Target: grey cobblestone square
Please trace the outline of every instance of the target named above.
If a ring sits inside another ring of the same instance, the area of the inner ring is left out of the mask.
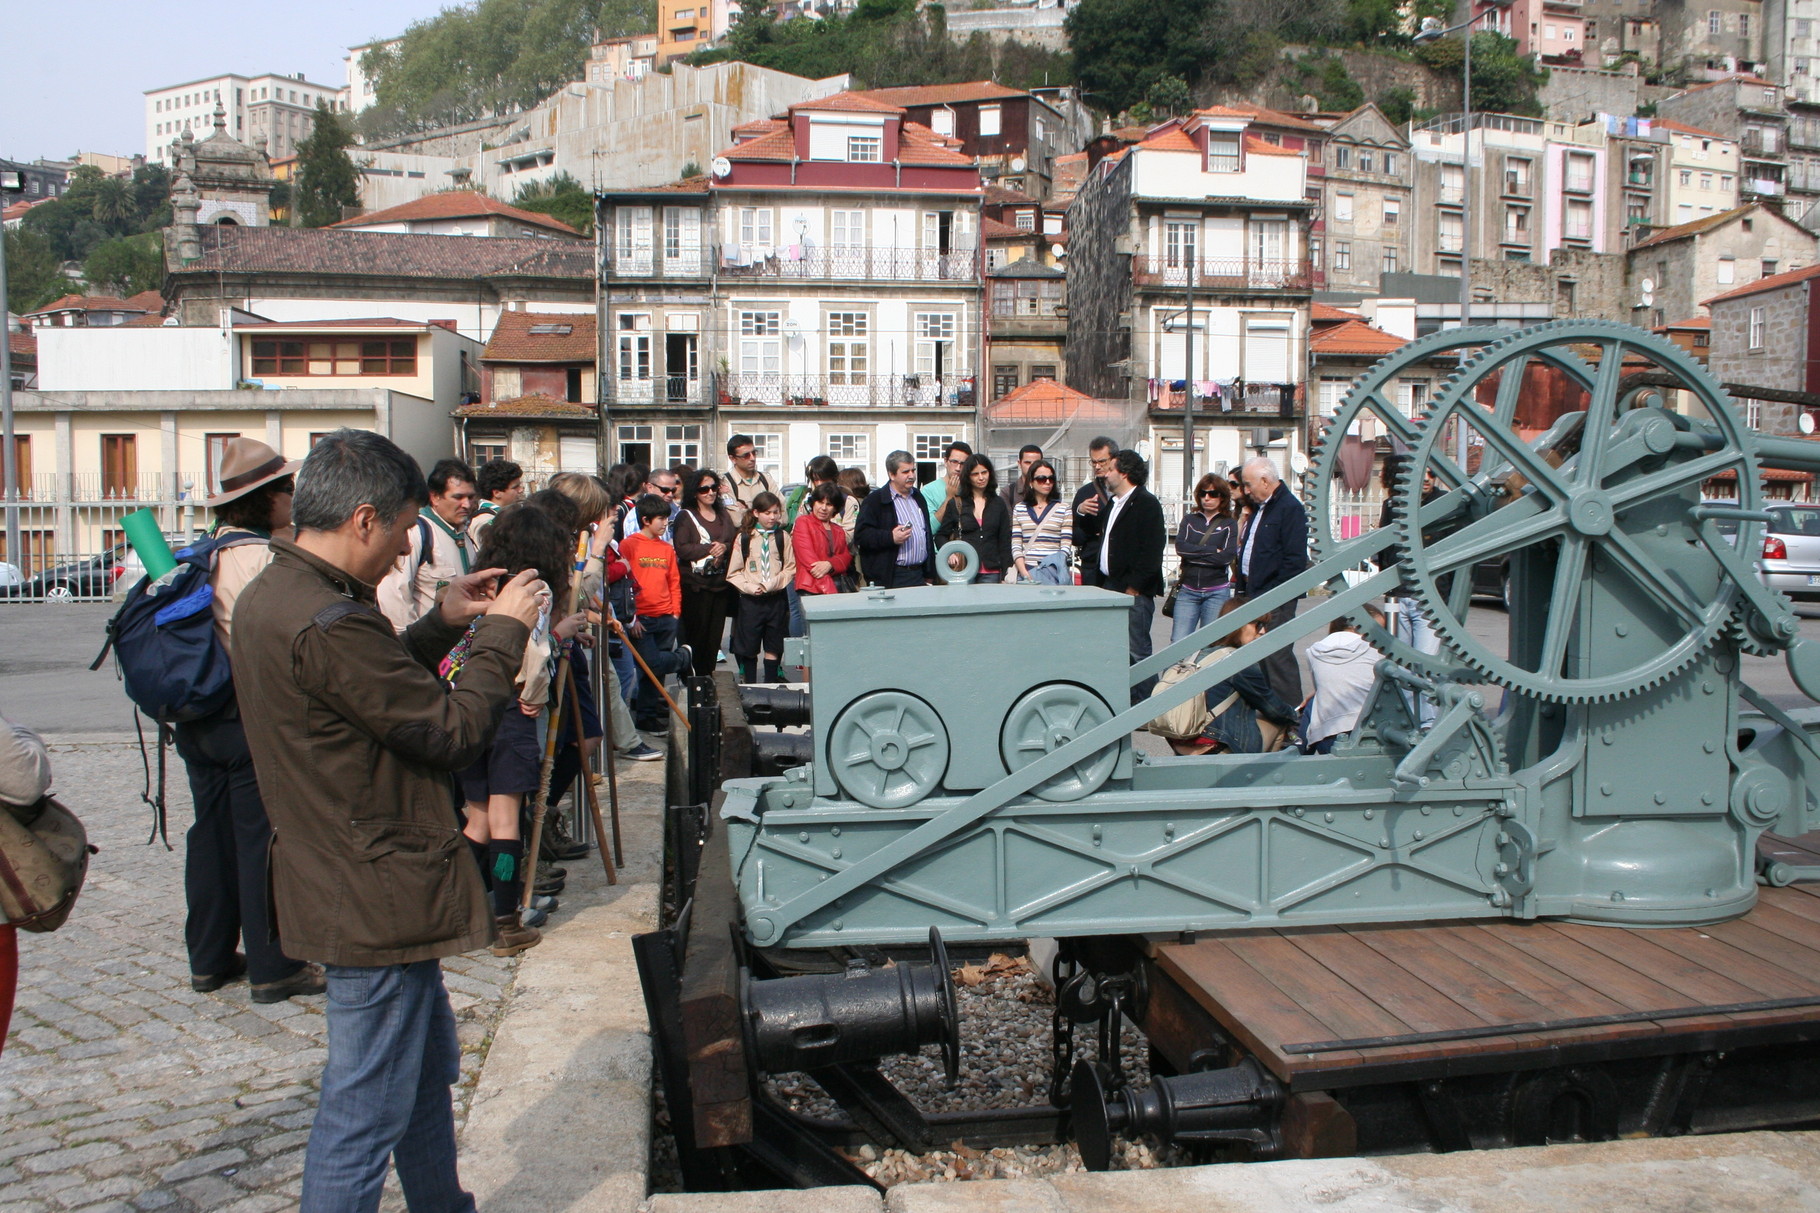
[[[57,794],[81,816],[100,852],[70,922],[52,935],[22,935],[20,988],[11,1032],[0,1056],[0,1212],[61,1213],[64,1209],[264,1212],[294,1207],[326,1043],[322,998],[298,999],[268,1006],[251,1004],[244,981],[207,996],[191,992],[183,943],[183,831],[191,817],[182,764],[172,755],[169,788],[172,850],[144,845],[149,813],[139,801],[143,775],[139,753],[131,741],[52,742]],[[464,1045],[463,1086],[457,1093],[457,1116],[463,1117],[487,1042],[511,994],[516,963],[481,953],[444,962]]]

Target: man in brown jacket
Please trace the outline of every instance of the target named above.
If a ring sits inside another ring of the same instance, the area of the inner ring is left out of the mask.
[[[270,873],[276,924],[290,953],[323,963],[327,975],[329,1044],[318,1111],[307,1150],[302,1199],[304,1213],[348,1213],[377,1210],[388,1158],[394,1158],[410,1209],[470,1213],[475,1204],[457,1178],[449,1087],[458,1079],[459,1047],[438,958],[486,946],[494,923],[452,805],[448,774],[473,762],[489,746],[500,715],[515,696],[513,677],[548,589],[528,571],[492,594],[500,569],[455,578],[438,606],[398,636],[375,604],[375,588],[404,547],[428,488],[414,461],[391,442],[371,432],[341,430],[319,441],[298,472],[293,507],[295,542],[273,541],[273,561],[242,593],[234,611],[231,649],[246,735],[273,829]],[[481,615],[459,682],[450,692],[434,671],[472,619]]]

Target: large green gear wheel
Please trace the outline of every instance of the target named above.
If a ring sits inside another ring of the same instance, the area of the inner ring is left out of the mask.
[[[1460,368],[1437,398],[1392,500],[1404,583],[1453,655],[1492,682],[1550,702],[1596,702],[1622,698],[1659,685],[1690,665],[1730,627],[1740,596],[1725,566],[1698,541],[1691,515],[1702,483],[1727,469],[1736,473],[1743,507],[1759,509],[1761,496],[1753,439],[1719,384],[1677,346],[1632,326],[1600,321],[1556,321],[1523,330],[1484,350]],[[1554,561],[1547,583],[1547,607],[1519,652],[1497,654],[1473,636],[1466,626],[1472,568],[1482,560],[1534,549],[1533,562]],[[1588,367],[1583,412],[1569,414],[1533,440],[1519,433],[1515,418],[1530,364],[1569,365],[1560,351],[1571,345],[1594,345],[1601,356]],[[1711,424],[1701,425],[1663,407],[1660,388],[1618,391],[1626,358],[1639,356],[1676,377]],[[1421,502],[1424,471],[1452,466],[1457,420],[1484,451],[1479,466],[1463,484],[1447,485],[1433,502]],[[1479,389],[1497,376],[1490,409],[1478,403]]]
[[[1319,437],[1304,489],[1314,559],[1322,559],[1342,543],[1334,498],[1344,438],[1355,422],[1368,415],[1375,418],[1393,440],[1408,448],[1416,444],[1422,432],[1422,417],[1406,414],[1388,390],[1398,378],[1419,367],[1426,375],[1430,359],[1487,348],[1509,337],[1511,330],[1494,326],[1445,329],[1414,340],[1371,366],[1353,382]],[[1445,681],[1471,673],[1446,653],[1426,654],[1381,626],[1361,610],[1354,619],[1371,645],[1399,664]],[[1554,357],[1564,368],[1590,382],[1590,374],[1576,356],[1565,352]],[[1445,459],[1442,473],[1451,485],[1460,477]],[[1391,562],[1400,559],[1400,548],[1386,553]]]

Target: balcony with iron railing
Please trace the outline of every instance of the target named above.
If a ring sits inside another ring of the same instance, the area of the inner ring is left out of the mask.
[[[982,274],[976,249],[960,246],[945,252],[917,248],[809,247],[795,250],[783,249],[732,258],[722,255],[718,273],[722,279],[798,280],[843,280],[911,282],[976,282]]]
[[[644,379],[613,379],[609,381],[610,407],[616,409],[627,407],[693,410],[710,409],[714,397],[711,381],[680,375]]]
[[[1461,206],[1464,201],[1465,189],[1463,185],[1457,184],[1442,184],[1438,189],[1438,201],[1441,205],[1454,206]]]
[[[1138,256],[1133,258],[1133,279],[1138,286],[1164,288],[1185,288],[1191,285],[1211,291],[1238,291],[1261,290],[1310,291],[1313,284],[1312,265],[1308,259],[1282,258],[1203,259],[1191,269],[1192,258]]]
[[[665,254],[654,248],[635,248],[630,250],[610,249],[609,271],[612,276],[621,278],[701,279],[709,275],[714,259],[709,250],[685,249],[673,255]]]
[[[1776,130],[1750,129],[1744,133],[1741,143],[1742,153],[1748,157],[1781,157],[1783,141]]]
[[[732,372],[719,377],[718,399],[722,407],[759,408],[771,407],[858,408],[949,407],[971,409],[975,404],[974,376],[963,372],[941,377],[854,372],[822,375],[783,373]]]

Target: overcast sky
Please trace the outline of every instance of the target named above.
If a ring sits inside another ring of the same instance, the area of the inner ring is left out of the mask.
[[[65,0],[61,2],[0,0],[0,48],[4,48],[4,97],[0,99],[0,157],[28,162],[39,157],[64,158],[83,150],[122,155],[144,153],[144,91],[220,74],[301,73],[312,82],[337,87],[344,83],[346,47],[401,33],[410,23],[455,5],[431,0],[318,0],[306,4],[259,0],[224,7],[155,5],[141,0]]]

